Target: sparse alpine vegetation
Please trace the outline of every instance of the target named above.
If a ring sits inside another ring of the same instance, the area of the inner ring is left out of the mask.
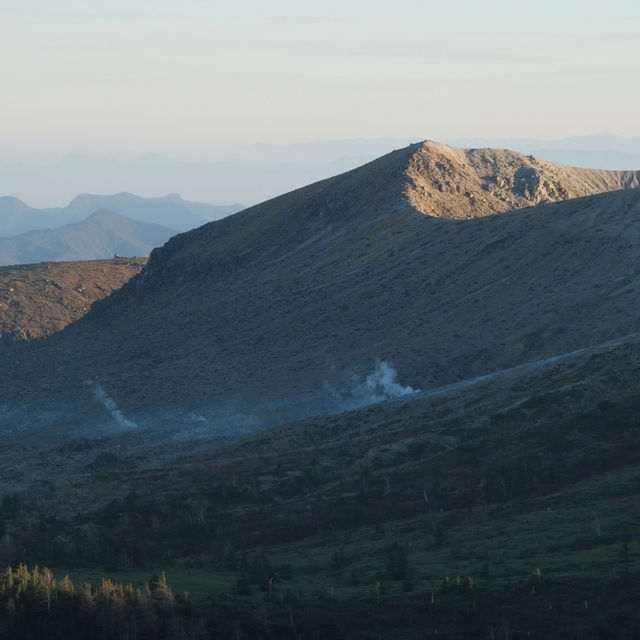
[[[111,294],[142,269],[146,262],[146,258],[118,258],[108,260],[68,262],[57,262],[6,267],[0,267],[0,345],[41,338],[63,329],[66,325],[87,313],[94,302]]]

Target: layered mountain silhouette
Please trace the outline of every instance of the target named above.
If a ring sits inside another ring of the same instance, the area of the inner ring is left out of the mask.
[[[218,219],[242,209],[242,205],[237,204],[225,206],[186,201],[174,194],[159,198],[143,198],[130,193],[120,193],[111,195],[80,194],[65,207],[48,209],[34,209],[18,199],[8,196],[0,198],[0,237],[15,236],[29,231],[55,228],[75,222],[80,222],[96,211],[106,209],[139,222],[155,224],[182,231],[194,228],[214,219]]]
[[[22,407],[30,407],[29,425],[80,425],[102,410],[91,391],[97,384],[140,426],[157,425],[164,410],[174,431],[185,414],[197,408],[205,421],[219,410],[253,416],[255,429],[275,419],[339,411],[361,403],[365,379],[381,362],[394,364],[400,384],[424,390],[593,346],[639,331],[637,247],[640,210],[639,172],[595,171],[565,167],[507,151],[457,149],[429,142],[404,148],[357,169],[298,190],[171,239],[164,247],[154,250],[146,268],[119,291],[96,305],[87,316],[45,341],[15,350],[12,365],[0,364],[0,375],[9,382],[0,389],[0,403],[14,424],[27,424]]]
[[[148,256],[152,249],[165,243],[176,231],[160,225],[135,221],[107,210],[99,210],[81,222],[73,223],[51,230],[30,231],[11,238],[0,238],[0,264],[4,265],[33,263],[51,261],[65,261],[99,259],[112,257],[116,254],[127,256]]]

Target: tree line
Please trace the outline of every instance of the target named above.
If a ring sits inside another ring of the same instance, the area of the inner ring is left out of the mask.
[[[128,640],[160,639],[197,640],[208,637],[203,625],[192,613],[189,598],[185,597],[178,602],[167,582],[165,574],[140,588],[103,578],[99,586],[94,587],[88,583],[74,584],[67,574],[59,581],[49,568],[35,566],[31,569],[21,562],[16,568],[9,566],[0,576],[0,637],[18,640],[40,638],[55,639]]]

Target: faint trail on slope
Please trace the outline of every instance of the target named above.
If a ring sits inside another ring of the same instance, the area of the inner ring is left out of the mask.
[[[595,345],[578,349],[573,351],[543,359],[526,363],[510,368],[501,370],[442,386],[416,393],[413,398],[422,398],[432,396],[473,386],[477,384],[495,379],[517,372],[525,371],[529,369],[534,369],[589,353],[595,354],[608,351],[621,345],[627,342],[633,342],[632,338],[640,339],[640,332],[628,334],[620,338]]]

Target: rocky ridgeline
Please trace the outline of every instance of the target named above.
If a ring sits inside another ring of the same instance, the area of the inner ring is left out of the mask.
[[[408,180],[405,190],[410,203],[421,212],[432,216],[457,219],[466,219],[480,217],[548,202],[560,201],[615,190],[639,187],[640,171],[611,171],[583,169],[563,166],[507,150],[485,149],[458,149],[434,142],[426,142],[418,148],[410,159],[406,173]]]

